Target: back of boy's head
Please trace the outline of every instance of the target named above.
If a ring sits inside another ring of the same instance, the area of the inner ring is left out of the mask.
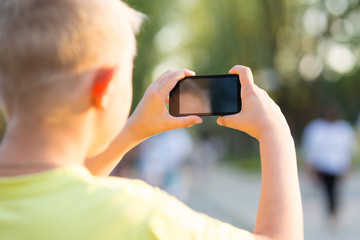
[[[114,0],[0,0],[0,94],[6,105],[11,104],[13,108],[28,104],[34,98],[41,96],[43,92],[64,88],[71,96],[71,86],[75,87],[80,76],[90,69],[104,65],[117,64],[122,52],[128,49],[135,51],[134,33],[139,28],[142,16],[122,2]]]

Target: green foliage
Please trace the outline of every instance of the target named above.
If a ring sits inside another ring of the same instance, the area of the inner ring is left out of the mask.
[[[175,69],[190,68],[200,74],[217,74],[226,73],[234,64],[243,64],[252,68],[257,84],[266,89],[282,109],[288,120],[297,142],[299,142],[303,128],[308,121],[319,116],[320,106],[329,99],[335,99],[343,106],[346,119],[354,123],[360,108],[360,89],[358,65],[333,66],[349,49],[353,54],[349,60],[360,57],[360,24],[355,20],[360,18],[360,9],[358,0],[335,1],[331,0],[303,0],[299,1],[283,0],[254,0],[250,1],[240,0],[214,1],[204,0],[175,0],[169,1],[161,0],[155,1],[133,0],[128,3],[145,12],[149,19],[139,37],[139,55],[135,64],[134,93],[134,105],[136,105],[147,85],[167,67]],[[227,142],[256,146],[250,143],[247,136],[237,137],[223,128],[217,128],[212,120],[206,122],[206,126],[198,127],[198,131],[208,131],[222,138]],[[349,31],[342,30],[341,25]]]

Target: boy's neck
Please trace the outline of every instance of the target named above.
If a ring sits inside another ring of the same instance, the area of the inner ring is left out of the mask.
[[[36,125],[26,124],[26,126],[22,125],[18,125],[8,126],[4,139],[0,147],[0,176],[15,176],[40,172],[62,167],[73,165],[83,164],[83,160],[85,159],[86,149],[83,139],[81,139],[79,132],[74,129],[70,132],[65,129],[57,129],[53,127],[49,127]]]

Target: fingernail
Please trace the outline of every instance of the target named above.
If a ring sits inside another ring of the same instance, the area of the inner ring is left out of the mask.
[[[197,75],[196,74],[195,72],[190,70],[190,71],[193,75]]]
[[[218,124],[219,125],[223,126],[223,124],[221,120],[219,118],[217,122]]]
[[[198,120],[194,120],[196,121],[193,123],[198,124],[202,123],[202,119],[196,119]]]

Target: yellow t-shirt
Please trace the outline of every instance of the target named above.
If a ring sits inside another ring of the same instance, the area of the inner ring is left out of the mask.
[[[164,192],[141,181],[110,177],[94,177],[82,166],[57,169],[40,173],[16,177],[0,178],[0,240],[69,240],[74,239],[78,240],[139,239],[143,240],[152,239],[168,239],[172,240],[183,239],[251,239],[251,234],[192,210],[182,203]]]

